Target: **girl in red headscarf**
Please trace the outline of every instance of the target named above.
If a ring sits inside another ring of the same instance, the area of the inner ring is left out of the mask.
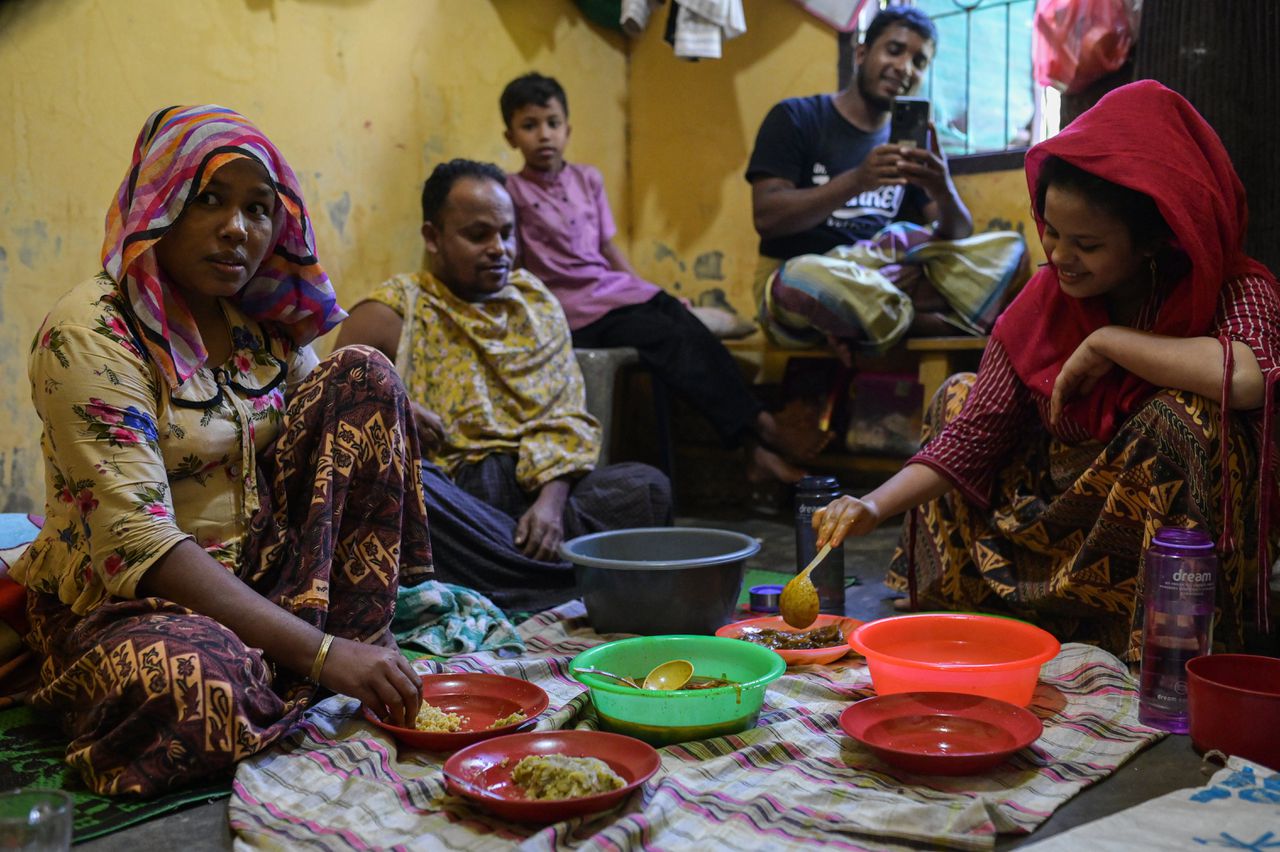
[[[1242,253],[1247,223],[1245,192],[1217,135],[1184,98],[1153,81],[1139,81],[1111,92],[1058,135],[1034,147],[1025,159],[1028,184],[1048,262],[999,318],[978,373],[955,376],[939,391],[928,411],[924,448],[896,475],[862,499],[842,497],[814,516],[820,543],[869,532],[883,519],[914,509],[887,582],[933,607],[1010,613],[1038,622],[1065,639],[1095,642],[1134,663],[1140,658],[1140,564],[1153,533],[1164,525],[1202,528],[1219,538],[1219,641],[1242,644],[1246,594],[1254,596],[1259,627],[1267,631],[1268,544],[1274,476],[1270,473],[1272,389],[1280,373],[1280,295],[1271,272]]]

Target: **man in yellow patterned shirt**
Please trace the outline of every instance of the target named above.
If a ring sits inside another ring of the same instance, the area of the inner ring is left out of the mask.
[[[515,214],[502,171],[490,164],[456,160],[437,166],[423,188],[423,234],[428,256],[428,270],[392,277],[356,306],[341,329],[337,345],[371,344],[397,363],[413,404],[426,461],[423,472],[437,578],[479,589],[507,609],[537,610],[574,596],[572,568],[558,558],[558,546],[564,538],[609,529],[670,523],[670,487],[665,475],[647,465],[628,463],[595,469],[601,443],[598,423],[586,412],[582,377],[573,354],[569,328],[557,299],[532,274],[511,268],[515,252]]]

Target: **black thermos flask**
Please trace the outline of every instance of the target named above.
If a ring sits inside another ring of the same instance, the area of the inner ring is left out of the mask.
[[[801,479],[797,485],[795,502],[796,558],[796,573],[801,570],[817,555],[816,532],[811,523],[815,512],[841,495],[838,479],[828,476],[811,476]],[[810,577],[818,592],[820,612],[845,614],[843,544],[833,548],[825,559],[811,572]]]

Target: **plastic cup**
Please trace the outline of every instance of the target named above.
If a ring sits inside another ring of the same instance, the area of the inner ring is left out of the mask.
[[[30,852],[60,852],[70,849],[72,837],[74,805],[71,795],[58,790],[20,788],[0,793],[0,850]]]

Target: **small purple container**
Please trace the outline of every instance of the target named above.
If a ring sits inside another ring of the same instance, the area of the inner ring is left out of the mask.
[[[779,612],[779,601],[783,586],[774,584],[752,586],[749,590],[749,607],[752,612],[771,614]]]

